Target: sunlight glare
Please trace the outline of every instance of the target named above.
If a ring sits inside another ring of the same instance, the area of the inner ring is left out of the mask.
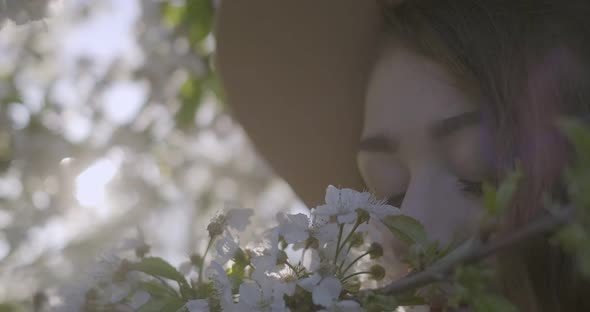
[[[100,159],[85,170],[76,178],[76,198],[82,206],[101,208],[105,206],[106,202],[106,186],[116,174],[118,168],[113,162],[107,159]]]

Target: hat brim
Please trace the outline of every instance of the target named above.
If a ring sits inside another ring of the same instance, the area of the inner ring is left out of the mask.
[[[326,186],[332,185],[362,189],[364,185],[357,168],[356,157],[362,126],[366,80],[376,52],[378,36],[381,25],[381,15],[376,1],[362,0],[223,0],[217,12],[216,31],[216,66],[232,113],[248,134],[256,148],[278,175],[284,178],[303,201],[311,207],[323,202]]]

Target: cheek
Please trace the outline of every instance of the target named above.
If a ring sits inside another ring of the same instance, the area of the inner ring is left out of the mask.
[[[357,158],[359,169],[368,189],[373,192],[379,197],[384,198],[399,194],[405,191],[408,179],[406,170],[399,166],[393,157],[388,155],[372,154],[371,155],[360,153]]]
[[[474,127],[462,130],[455,135],[452,142],[451,141],[447,148],[447,161],[453,172],[455,172],[457,176],[465,179],[477,181],[485,178],[486,170],[486,164],[485,162],[480,127]]]

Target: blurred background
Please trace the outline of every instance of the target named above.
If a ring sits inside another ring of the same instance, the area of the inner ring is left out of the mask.
[[[204,250],[207,237],[206,227],[211,217],[227,205],[257,209],[252,222],[267,226],[277,211],[296,211],[305,209],[284,182],[273,176],[271,171],[255,153],[242,130],[229,116],[212,62],[216,39],[211,34],[217,0],[164,1],[146,0],[0,0],[0,303],[21,303],[30,308],[39,295],[50,299],[55,290],[89,270],[100,253],[142,232],[152,248],[151,252],[176,264],[185,261],[190,253]]]

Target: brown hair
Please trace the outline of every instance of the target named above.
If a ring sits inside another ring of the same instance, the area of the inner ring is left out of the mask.
[[[572,153],[554,125],[556,115],[588,116],[590,106],[590,0],[409,0],[402,4],[386,8],[387,36],[393,36],[405,46],[446,66],[466,90],[475,94],[481,99],[483,118],[489,132],[491,151],[490,164],[494,170],[493,179],[498,182],[519,161],[524,178],[507,217],[507,229],[521,226],[543,212],[542,195],[547,192],[562,197],[561,173]],[[549,245],[546,237],[516,250],[498,256],[500,277],[505,294],[523,311],[590,311],[590,285],[585,281],[578,279],[573,261],[556,247]]]

